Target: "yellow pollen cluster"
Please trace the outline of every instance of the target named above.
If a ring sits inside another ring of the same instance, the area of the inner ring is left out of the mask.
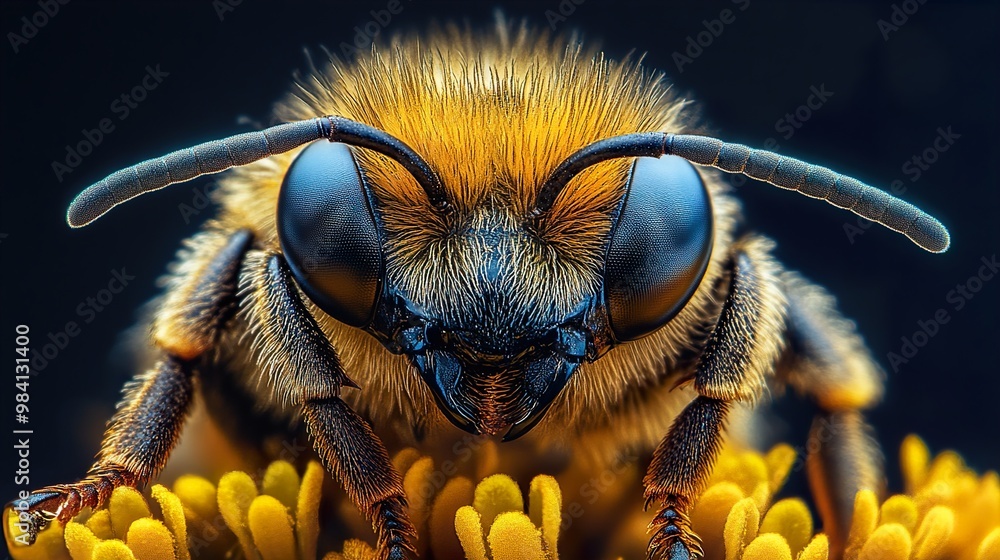
[[[192,558],[218,558],[235,549],[241,549],[243,557],[270,560],[312,559],[316,557],[317,538],[319,534],[318,514],[322,483],[327,475],[320,464],[310,462],[301,478],[293,465],[276,460],[265,472],[259,487],[247,473],[236,471],[224,475],[216,485],[199,476],[187,475],[177,478],[172,491],[158,484],[151,487],[150,495],[159,512],[159,519],[153,515],[149,504],[137,490],[127,487],[116,488],[106,508],[82,513],[63,527],[56,522],[40,533],[34,546],[21,546],[12,541],[19,532],[16,517],[7,509],[4,525],[9,549],[13,560],[188,560]]]
[[[180,477],[170,490],[158,484],[151,487],[149,502],[133,488],[116,489],[107,508],[82,514],[62,528],[54,522],[30,548],[16,543],[17,518],[7,509],[4,524],[10,555],[16,560],[56,559],[65,560],[183,560],[237,555],[265,560],[317,559],[320,500],[325,470],[312,461],[301,476],[291,464],[279,460],[268,467],[259,485],[247,473],[236,471],[224,475],[216,485],[194,474]],[[440,477],[432,459],[406,448],[392,460],[402,474],[412,520],[419,534],[417,547],[422,556],[476,560],[553,560],[558,558],[560,527],[565,520],[560,485],[555,476],[536,475],[527,486],[527,503],[520,487],[509,475],[497,474],[497,447],[485,445],[475,468],[477,485],[467,476]],[[924,442],[912,435],[902,443],[901,462],[906,492],[881,501],[870,491],[858,492],[843,559],[848,560],[1000,560],[1000,478],[995,471],[977,476],[955,452],[946,451],[932,458]],[[830,560],[831,544],[823,533],[817,533],[807,503],[798,497],[774,499],[797,461],[796,451],[782,443],[765,453],[731,449],[722,452],[708,487],[690,514],[692,526],[702,538],[707,560]],[[379,556],[370,543],[370,532],[350,504],[345,502],[335,523],[352,534],[369,536],[346,539],[338,552],[327,552],[323,560],[374,560]],[[607,511],[608,543],[629,542],[629,551],[645,545],[649,512]],[[632,558],[634,554],[611,553],[608,558]]]

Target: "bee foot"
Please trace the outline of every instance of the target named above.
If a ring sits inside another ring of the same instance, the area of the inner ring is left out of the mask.
[[[34,543],[38,534],[46,528],[57,516],[57,514],[49,511],[42,510],[40,511],[33,511],[28,514],[28,520],[27,541],[29,545]]]
[[[13,501],[4,506],[13,510],[11,514],[18,516],[18,528],[24,532],[19,536],[19,541],[30,545],[35,542],[39,533],[46,528],[57,515],[58,507],[62,496],[56,492],[39,491],[31,494],[26,499]]]
[[[405,501],[400,498],[391,498],[380,502],[376,506],[380,548],[384,551],[384,559],[389,560],[408,560],[415,557],[412,541],[415,535],[415,531],[406,513]]]
[[[97,508],[106,504],[113,490],[120,486],[133,486],[139,482],[138,477],[123,468],[108,467],[92,472],[82,480],[75,483],[50,486],[34,492],[28,497],[26,510],[31,514],[33,526],[37,526],[36,534],[55,518],[61,523],[66,523],[78,514],[85,507]]]
[[[668,550],[667,558],[670,560],[691,560],[692,558],[691,552],[688,549],[681,541],[676,541]]]
[[[680,540],[676,540],[664,548],[659,548],[655,550],[650,550],[648,558],[651,560],[696,560],[702,557],[700,553],[700,547],[696,546],[693,550]]]
[[[668,502],[652,522],[650,527],[655,531],[648,545],[647,556],[649,560],[693,560],[702,558],[704,554],[700,544],[700,539],[691,529],[689,519],[680,508]]]

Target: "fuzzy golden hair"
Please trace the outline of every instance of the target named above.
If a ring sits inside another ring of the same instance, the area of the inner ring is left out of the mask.
[[[405,257],[418,253],[456,227],[475,225],[483,207],[504,208],[511,225],[524,217],[549,173],[572,152],[598,139],[623,133],[662,130],[682,131],[681,103],[672,97],[660,75],[644,72],[638,62],[613,62],[579,44],[522,27],[516,32],[502,23],[493,34],[478,34],[452,27],[423,39],[416,36],[398,38],[347,66],[332,64],[296,81],[292,94],[275,109],[278,121],[301,120],[329,114],[345,116],[388,132],[409,145],[435,168],[459,213],[449,221],[434,212],[416,181],[391,159],[366,149],[354,152],[379,205],[390,242],[389,252]],[[544,238],[558,248],[563,259],[593,259],[609,227],[609,215],[623,193],[629,161],[622,160],[596,165],[585,171],[559,198],[543,230]],[[251,181],[241,181],[225,204],[230,211],[252,213],[254,208],[273,209],[277,194],[274,184],[259,181],[258,171],[266,162],[235,171]],[[281,166],[294,158],[295,153],[270,158]],[[265,229],[273,236],[273,216]]]

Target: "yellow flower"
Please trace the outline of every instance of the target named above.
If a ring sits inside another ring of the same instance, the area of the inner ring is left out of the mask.
[[[947,450],[932,460],[926,445],[917,436],[909,436],[902,444],[901,461],[906,493],[892,496],[880,504],[873,491],[862,491],[857,494],[852,525],[849,530],[844,560],[1000,560],[1000,480],[994,471],[981,476],[966,467],[958,455]],[[700,496],[691,514],[692,526],[702,537],[707,559],[744,560],[827,560],[830,556],[828,539],[823,533],[814,534],[813,519],[805,502],[797,497],[772,502],[796,461],[796,452],[782,443],[765,454],[727,449],[721,455],[706,491]]]
[[[11,556],[17,560],[189,560],[194,556],[213,558],[221,557],[232,547],[240,547],[244,557],[266,560],[315,559],[319,531],[318,508],[325,471],[317,462],[310,463],[301,479],[293,466],[285,461],[275,461],[264,473],[260,488],[247,473],[236,471],[223,475],[217,486],[203,478],[191,475],[181,476],[175,483],[172,491],[161,485],[153,485],[150,494],[160,513],[160,520],[153,516],[147,501],[137,490],[127,487],[115,488],[106,509],[82,513],[63,527],[56,522],[40,533],[34,546],[20,546],[13,541],[19,531],[16,516],[8,509],[4,525]]]
[[[367,543],[359,539],[350,539],[344,543],[343,553],[331,552],[326,555],[323,560],[378,560],[377,552]]]
[[[749,451],[725,450],[721,455],[706,490],[698,500],[691,514],[692,527],[702,538],[707,558],[717,558],[729,560],[779,560],[783,559],[814,560],[826,559],[829,554],[829,545],[825,535],[814,535],[812,518],[808,506],[801,498],[788,498],[774,502],[774,497],[791,471],[797,455],[790,446],[780,444],[765,454]]]
[[[909,436],[904,440],[901,450],[901,462],[906,494],[892,496],[880,505],[872,492],[859,492],[855,500],[854,522],[849,533],[844,559],[849,560],[885,559],[890,560],[924,560],[945,559],[968,560],[1000,560],[1000,480],[994,471],[981,476],[965,466],[958,454],[946,450],[932,460],[924,442],[915,436]]]
[[[116,489],[107,508],[82,514],[63,528],[56,523],[41,533],[35,545],[27,547],[16,544],[17,517],[8,509],[4,525],[11,556],[16,560],[165,559],[216,558],[233,555],[264,560],[317,559],[321,489],[326,473],[318,463],[310,463],[301,478],[292,465],[281,461],[270,464],[259,486],[246,472],[229,472],[215,485],[200,476],[184,475],[174,483],[172,491],[155,484],[148,501],[132,488]],[[402,450],[392,460],[402,475],[411,517],[419,535],[416,545],[421,557],[480,560],[552,560],[558,558],[560,528],[564,519],[577,518],[571,503],[564,517],[559,479],[571,488],[581,481],[573,465],[564,472],[535,476],[527,487],[527,505],[518,484],[506,474],[497,474],[500,464],[497,446],[488,440],[480,445],[464,476],[456,476],[455,465],[446,460],[439,463],[413,449]],[[858,492],[844,556],[845,560],[1000,560],[1000,479],[994,471],[979,477],[953,452],[946,451],[933,458],[924,442],[912,435],[902,443],[901,460],[905,491],[880,503],[871,491]],[[728,448],[722,452],[707,488],[691,511],[692,524],[703,540],[707,560],[830,560],[830,544],[824,534],[815,532],[815,523],[805,502],[799,498],[775,499],[797,460],[795,451],[783,443],[764,453]],[[643,558],[649,514],[637,506],[588,514],[605,533],[599,538],[612,558]],[[348,535],[339,552],[329,552],[323,560],[376,560],[370,527],[348,500],[342,500],[335,520],[338,534]],[[601,486],[602,497],[618,499],[639,481],[636,464],[605,472],[610,482]],[[583,543],[564,541],[566,550],[580,550]]]
[[[431,457],[423,456],[415,449],[408,448],[399,452],[393,459],[393,464],[402,473],[411,519],[419,535],[416,545],[420,558],[432,554],[434,558],[459,559],[466,556],[460,537],[456,532],[456,515],[464,507],[473,505],[480,493],[469,477],[461,476],[448,477],[446,473],[452,472],[455,464],[445,461],[437,466]],[[342,552],[332,552],[325,555],[324,560],[374,560],[378,557],[371,545],[361,539],[349,539],[344,544]],[[478,477],[488,477],[497,467],[498,456],[496,443],[485,441],[477,449],[474,471]],[[342,517],[346,522],[355,524],[354,534],[363,534],[369,531],[366,523],[352,510],[353,505],[345,501]],[[518,507],[518,511],[523,511],[523,505]],[[557,504],[555,511],[560,511]]]
[[[557,539],[561,521],[561,492],[558,484],[553,477],[545,475],[536,476],[531,482],[529,492],[529,512],[525,514],[522,494],[516,483],[507,475],[499,474],[484,479],[476,486],[473,506],[462,506],[455,514],[455,529],[467,557],[471,560],[535,560],[542,559],[549,560],[558,558]]]
[[[561,521],[561,496],[558,483],[551,476],[537,475],[530,483],[527,514],[521,490],[509,476],[501,474],[486,477],[474,489],[470,479],[463,477],[452,478],[438,490],[433,482],[435,475],[434,464],[430,457],[421,457],[412,450],[404,450],[393,461],[404,473],[404,483],[414,524],[420,533],[419,547],[425,551],[429,548],[435,558],[482,560],[554,560],[558,558],[557,539]],[[323,560],[376,560],[378,556],[370,544],[358,539],[346,540],[343,551],[326,554]]]
[[[920,439],[910,435],[902,444],[901,459],[907,493],[890,497],[880,505],[872,491],[858,492],[845,560],[1000,560],[1000,487],[995,471],[979,477],[964,465],[957,453],[944,452],[931,462],[929,450]],[[831,552],[827,535],[814,533],[814,523],[807,504],[797,497],[773,501],[796,461],[796,452],[782,443],[765,454],[727,449],[721,455],[706,490],[698,500],[691,514],[692,526],[703,539],[707,559],[744,560],[828,560]],[[528,560],[540,560],[555,552],[559,518],[558,508],[553,512],[551,529],[521,513],[521,494],[512,480],[500,475],[485,479],[476,489],[476,504],[457,510],[455,524],[466,557],[472,560],[517,558]],[[491,538],[499,525],[503,546],[500,550]],[[558,497],[558,485],[548,476],[553,493]],[[545,538],[539,540],[539,526]]]

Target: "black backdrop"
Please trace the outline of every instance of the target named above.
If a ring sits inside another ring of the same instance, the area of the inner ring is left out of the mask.
[[[890,473],[896,472],[896,449],[905,433],[921,433],[935,450],[954,446],[978,469],[1000,468],[996,430],[1000,423],[998,359],[1000,279],[969,286],[980,289],[971,300],[950,291],[969,281],[998,250],[997,93],[997,4],[897,1],[896,30],[877,22],[893,22],[893,2],[808,4],[789,2],[648,3],[551,0],[528,4],[403,0],[384,33],[423,29],[431,21],[462,19],[488,26],[494,9],[563,31],[578,30],[613,56],[647,51],[646,65],[668,71],[679,90],[697,98],[704,119],[725,139],[759,146],[776,138],[780,152],[823,164],[883,187],[898,179],[907,188],[903,197],[939,217],[953,232],[953,249],[942,255],[927,254],[898,235],[875,226],[850,240],[843,225],[856,223],[852,214],[757,182],[740,187],[750,225],[777,240],[779,258],[839,295],[841,309],[856,321],[889,375],[886,401],[870,415],[889,454]],[[36,350],[72,320],[80,324],[79,333],[30,381],[31,485],[70,481],[85,472],[131,368],[122,351],[122,333],[135,322],[139,308],[159,291],[155,283],[181,242],[211,211],[190,215],[208,178],[141,198],[85,229],[72,232],[64,222],[65,207],[79,189],[121,167],[174,149],[250,129],[240,115],[266,122],[270,106],[288,87],[292,70],[306,67],[302,48],[326,45],[336,52],[390,2],[268,5],[249,0],[219,14],[221,2],[202,1],[179,3],[95,3],[74,0],[46,19],[38,2],[2,3],[2,166],[2,354],[13,357],[15,324],[29,324]],[[115,128],[59,182],[51,166],[106,117]],[[887,357],[941,308],[950,320],[895,372]],[[802,445],[809,423],[806,407],[787,397],[773,406],[784,421],[780,437]],[[123,266],[135,278],[98,313],[80,312]],[[149,66],[169,74],[128,113],[113,101],[141,84]],[[933,146],[939,130],[949,130],[960,136],[914,179],[916,166],[905,162]],[[814,87],[833,93],[796,129],[778,121],[808,101]],[[678,71],[678,57],[701,32],[705,47]],[[725,8],[732,12],[717,37],[707,40]],[[4,424],[13,430],[13,399],[5,398]],[[3,496],[13,497],[13,477],[4,472]],[[29,39],[23,18],[44,22]],[[13,472],[16,458],[8,451],[2,464]]]

